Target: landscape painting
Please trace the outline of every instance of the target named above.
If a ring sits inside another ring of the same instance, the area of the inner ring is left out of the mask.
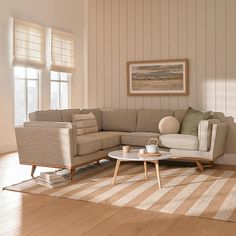
[[[153,61],[144,61],[128,62],[127,66],[128,72],[128,95],[188,95],[188,59],[179,59],[177,60]]]

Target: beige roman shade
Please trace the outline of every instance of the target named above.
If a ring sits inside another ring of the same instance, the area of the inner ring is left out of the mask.
[[[65,72],[71,73],[75,71],[75,46],[74,35],[71,33],[55,29],[51,29],[51,67],[50,69],[54,71]]]
[[[40,69],[44,68],[46,64],[45,59],[45,27],[41,26],[41,25],[30,22],[20,19],[14,18],[13,21],[13,65],[30,66]]]

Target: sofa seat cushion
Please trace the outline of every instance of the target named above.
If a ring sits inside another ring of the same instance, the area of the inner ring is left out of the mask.
[[[77,136],[77,144],[78,150],[77,148],[78,155],[84,155],[95,152],[101,149],[102,145],[100,140],[96,138],[90,137],[86,135],[81,135],[83,136]]]
[[[120,145],[121,143],[121,135],[125,134],[123,133],[125,132],[115,132],[101,131],[103,132],[91,133],[80,136],[77,136],[78,154],[79,155],[84,155],[95,152],[99,150],[105,149]]]
[[[194,135],[175,134],[168,134],[164,135],[161,135],[159,138],[160,142],[160,146],[163,147],[171,148],[176,149],[195,150],[198,150],[199,144],[198,137]]]
[[[91,133],[83,136],[90,137],[93,139],[99,140],[101,143],[101,149],[105,149],[120,145],[121,143],[121,135],[125,134],[125,132],[119,132],[105,131],[101,131],[103,132]]]
[[[145,146],[148,142],[150,138],[157,138],[161,135],[159,133],[141,132],[133,132],[131,133],[123,134],[121,137],[121,142],[123,145],[140,146]]]

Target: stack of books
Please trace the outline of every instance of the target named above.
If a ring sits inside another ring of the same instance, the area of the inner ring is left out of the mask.
[[[40,175],[37,180],[38,184],[39,184],[46,187],[52,188],[59,187],[63,186],[67,184],[67,181],[65,177],[56,172],[41,172]]]

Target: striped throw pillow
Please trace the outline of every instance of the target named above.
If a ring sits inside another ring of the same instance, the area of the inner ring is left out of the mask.
[[[72,120],[74,124],[75,123],[77,127],[77,134],[78,136],[90,133],[93,133],[98,132],[98,127],[96,119],[93,113],[91,112],[87,114],[76,114],[72,116]]]

